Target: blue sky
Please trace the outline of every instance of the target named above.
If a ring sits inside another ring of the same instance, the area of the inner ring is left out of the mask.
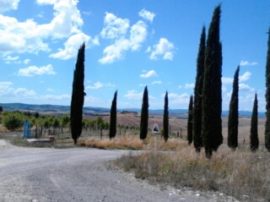
[[[251,110],[255,91],[259,95],[259,110],[264,111],[264,93],[265,85],[264,76],[266,59],[267,31],[270,26],[270,0],[256,0],[209,0],[205,1],[197,0],[98,0],[0,0],[0,103],[17,102],[36,104],[54,104],[69,105],[72,81],[77,51],[82,42],[86,41],[85,84],[85,106],[110,107],[114,91],[118,89],[118,107],[123,108],[139,108],[141,104],[142,92],[146,84],[149,88],[150,108],[154,109],[163,108],[163,99],[165,91],[169,91],[169,104],[171,109],[187,108],[189,97],[193,92],[198,47],[201,30],[204,24],[208,29],[214,7],[222,3],[221,30],[221,39],[223,46],[223,110],[228,109],[232,83],[232,78],[237,65],[241,64],[240,77],[240,110]]]

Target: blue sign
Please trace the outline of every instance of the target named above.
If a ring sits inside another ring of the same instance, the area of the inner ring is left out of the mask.
[[[31,125],[30,124],[26,119],[23,124],[23,137],[26,138],[31,138]]]

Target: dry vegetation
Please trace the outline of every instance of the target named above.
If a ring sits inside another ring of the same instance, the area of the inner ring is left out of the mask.
[[[177,146],[174,141],[169,140],[167,147],[178,148],[173,152],[161,152],[153,149],[136,156],[129,155],[121,158],[116,161],[115,164],[126,171],[133,171],[138,178],[147,179],[153,183],[157,182],[172,185],[176,187],[190,187],[194,189],[205,190],[219,191],[235,197],[244,201],[270,201],[270,166],[269,168],[270,161],[269,154],[264,151],[260,151],[253,153],[244,148],[234,151],[229,150],[225,145],[220,148],[218,152],[214,154],[211,160],[206,159],[203,152],[199,154],[195,152],[193,147],[188,145],[184,142],[179,141]]]
[[[106,138],[107,139],[89,138],[81,138],[79,141],[79,145],[89,147],[104,149],[126,149],[135,150],[142,149],[144,145],[142,141],[136,136],[119,136],[121,137],[117,137],[111,140]]]

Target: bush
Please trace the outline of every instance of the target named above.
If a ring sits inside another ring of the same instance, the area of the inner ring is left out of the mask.
[[[3,122],[5,127],[9,130],[15,130],[21,127],[22,127],[23,122],[21,118],[18,116],[13,114],[9,114],[5,116],[4,115],[4,119]]]

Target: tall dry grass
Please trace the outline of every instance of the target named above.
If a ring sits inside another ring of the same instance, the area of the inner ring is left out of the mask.
[[[229,150],[226,146],[222,146],[217,153],[213,155],[212,159],[206,159],[203,152],[199,154],[195,152],[193,147],[182,145],[183,147],[174,152],[162,152],[151,150],[137,156],[131,156],[131,155],[122,157],[116,161],[116,165],[127,171],[133,171],[136,177],[149,180],[152,182],[164,183],[178,187],[182,187],[184,186],[193,188],[197,190],[208,190],[219,191],[235,197],[244,201],[270,201],[270,160],[269,153],[261,151],[254,153],[244,149],[233,151]]]
[[[115,138],[114,138],[111,140],[107,138],[102,139],[96,138],[83,138],[79,140],[79,144],[82,146],[97,148],[104,149],[123,149],[138,150],[143,149],[144,145],[144,143],[136,136],[119,136]]]

